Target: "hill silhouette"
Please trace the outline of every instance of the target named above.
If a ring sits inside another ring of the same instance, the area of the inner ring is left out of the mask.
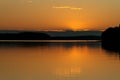
[[[1,33],[0,36],[0,40],[45,40],[50,38],[50,36],[49,35],[45,33],[35,32],[22,32],[18,33]]]
[[[66,34],[69,32],[55,32],[54,35],[56,33],[63,34],[63,36],[62,36],[57,35],[59,36],[52,36],[46,32],[38,31],[32,31],[34,32],[30,31],[0,31],[0,40],[100,40],[101,38],[101,37],[94,34],[95,35],[91,34],[93,35],[90,34],[86,35],[76,35],[74,36],[70,35],[64,36]],[[80,32],[71,32],[71,34],[82,33]],[[52,32],[51,32],[52,34],[54,33]]]
[[[103,48],[110,50],[112,50],[119,51],[120,49],[120,40],[119,36],[120,32],[120,25],[117,27],[113,28],[109,28],[102,33],[102,44]]]

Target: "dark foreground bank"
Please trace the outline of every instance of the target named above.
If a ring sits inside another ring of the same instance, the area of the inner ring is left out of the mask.
[[[106,50],[111,50],[119,52],[120,48],[120,37],[119,39],[120,31],[120,26],[113,28],[109,28],[102,33],[102,44],[103,48],[108,49]]]

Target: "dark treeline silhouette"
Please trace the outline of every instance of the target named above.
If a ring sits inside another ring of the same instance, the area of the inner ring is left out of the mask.
[[[119,39],[120,31],[120,25],[117,27],[113,28],[109,28],[102,33],[102,47],[108,50],[119,51],[120,49],[120,37]]]
[[[10,31],[12,32],[6,33],[8,32],[0,33],[0,40],[99,40],[102,38],[99,36],[92,36],[94,35],[90,36],[92,35],[84,36],[73,36],[59,37],[52,37],[46,33],[44,32],[30,32],[26,31],[22,32],[14,32]]]
[[[50,38],[51,37],[47,34],[38,32],[22,32],[18,33],[0,33],[0,40],[45,40]]]

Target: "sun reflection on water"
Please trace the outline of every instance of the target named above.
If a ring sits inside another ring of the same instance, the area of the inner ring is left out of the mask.
[[[81,69],[78,67],[73,67],[67,68],[68,67],[64,68],[58,68],[55,70],[55,74],[58,76],[68,77],[78,75],[81,73]]]
[[[105,79],[114,80],[120,80],[120,75],[119,77],[120,71],[120,60],[118,59],[119,55],[119,54],[108,52],[104,50],[101,48],[99,43],[93,43],[95,42],[89,43],[85,42],[81,43],[76,42],[78,43],[48,43],[43,45],[43,44],[39,46],[25,47],[26,46],[22,47],[21,46],[16,44],[13,46],[5,46],[5,44],[0,46],[0,80],[45,80],[97,80],[102,78],[102,80],[107,80]],[[111,79],[114,77],[116,79]],[[113,55],[116,54],[117,56]]]

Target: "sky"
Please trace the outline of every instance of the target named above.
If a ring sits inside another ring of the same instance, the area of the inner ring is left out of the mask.
[[[120,22],[120,0],[0,0],[0,30],[75,30],[73,31],[82,30],[103,30],[111,26],[115,26],[119,24]]]

